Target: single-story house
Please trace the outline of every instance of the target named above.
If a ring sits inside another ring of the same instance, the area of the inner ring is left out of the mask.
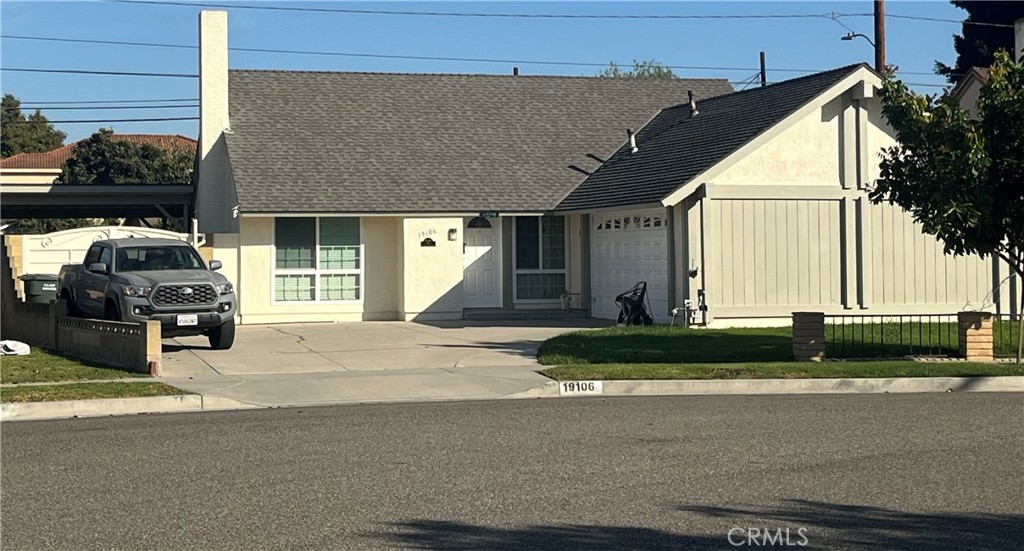
[[[72,157],[79,142],[75,142],[47,152],[20,153],[0,160],[0,184],[33,184],[50,185],[60,176],[64,164]],[[113,140],[150,144],[165,149],[180,149],[192,152],[197,150],[197,140],[179,135],[141,134],[113,134]]]
[[[673,309],[695,304],[698,322],[713,324],[778,323],[797,310],[855,313],[946,313],[986,303],[1005,268],[990,260],[950,257],[899,208],[870,205],[866,192],[878,173],[878,150],[893,143],[893,134],[881,116],[878,74],[865,65],[854,65],[737,93],[720,79],[643,80],[597,78],[228,70],[226,13],[206,10],[200,16],[200,135],[196,204],[200,229],[239,295],[239,323],[459,319],[476,309],[576,308],[610,320],[618,314],[613,297],[641,280],[648,282],[652,315],[665,322]]]

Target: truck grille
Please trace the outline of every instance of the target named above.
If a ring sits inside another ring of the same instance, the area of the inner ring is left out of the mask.
[[[194,285],[166,285],[158,287],[153,296],[153,303],[158,306],[204,305],[212,304],[216,302],[218,295],[213,286],[209,284],[198,284]]]

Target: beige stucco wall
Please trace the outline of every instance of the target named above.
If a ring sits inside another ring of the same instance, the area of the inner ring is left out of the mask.
[[[823,108],[797,122],[791,127],[736,163],[714,179],[714,184],[748,184],[757,182],[764,183],[799,185],[838,181],[840,170],[840,121],[843,111],[843,99],[838,97]]]
[[[240,287],[240,321],[245,324],[377,320],[397,320],[398,272],[396,218],[362,218],[362,234],[364,253],[362,303],[311,303],[273,303],[273,253],[274,223],[271,217],[243,217],[241,221],[240,248],[240,265],[244,266]],[[215,246],[214,255],[220,261],[221,250]]]
[[[58,169],[0,169],[0,185],[5,184],[30,184],[49,185],[53,183],[56,178],[60,176],[61,171]]]
[[[462,218],[404,218],[399,221],[401,232],[399,244],[399,262],[401,277],[401,286],[399,312],[401,320],[426,320],[461,319],[463,315],[463,296],[462,292],[463,270],[463,233],[464,222]],[[422,246],[424,239],[433,239],[434,246]],[[455,240],[450,240],[448,235],[451,228],[456,230]]]

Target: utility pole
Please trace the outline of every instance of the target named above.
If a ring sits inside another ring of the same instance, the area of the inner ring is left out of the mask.
[[[762,87],[767,86],[766,71],[766,65],[765,52],[761,50],[760,55],[760,82]]]
[[[884,73],[886,69],[885,54],[885,32],[884,9],[884,0],[874,0],[874,32],[875,62],[875,69],[880,73]]]

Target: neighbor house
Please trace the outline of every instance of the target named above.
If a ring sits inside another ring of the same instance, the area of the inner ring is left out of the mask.
[[[228,70],[226,13],[205,11],[200,16],[200,84],[201,126],[195,212],[211,250],[237,288],[240,323],[382,320],[459,319],[479,311],[574,308],[608,320],[617,316],[614,296],[641,280],[648,282],[654,319],[667,322],[673,310],[692,303],[696,322],[715,324],[779,323],[796,310],[856,313],[944,313],[986,305],[1005,267],[980,258],[950,257],[899,208],[868,203],[867,191],[878,176],[878,151],[894,143],[877,98],[880,77],[866,65],[854,65],[738,93],[718,79],[646,80],[640,79]]]
[[[73,155],[79,143],[75,142],[47,152],[21,153],[0,160],[0,184],[36,184],[47,185],[52,184],[61,174],[63,166]],[[111,139],[119,141],[126,141],[143,144],[149,144],[165,149],[178,149],[193,152],[198,148],[196,140],[179,135],[131,134],[112,134]]]

